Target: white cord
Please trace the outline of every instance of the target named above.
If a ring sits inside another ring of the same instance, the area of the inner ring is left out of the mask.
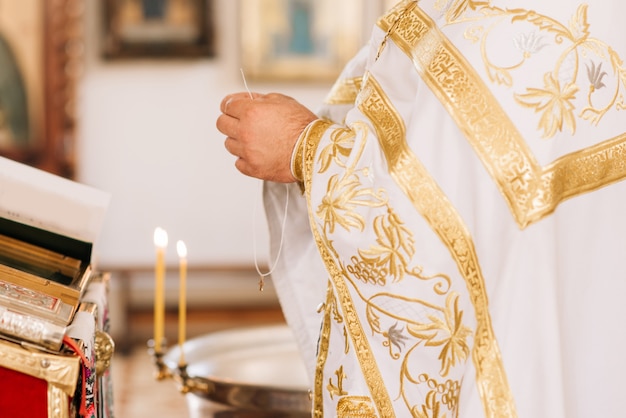
[[[273,264],[268,272],[264,273],[261,272],[258,264],[256,244],[256,228],[257,202],[255,199],[253,214],[253,244],[254,262],[256,270],[260,277],[259,282],[259,291],[263,291],[264,285],[264,278],[272,274],[278,262],[282,251],[284,239],[284,234],[287,216],[289,199],[289,188],[288,184],[285,184],[286,193],[286,197],[284,213],[281,230],[281,237],[278,251]],[[244,86],[249,95],[251,100],[255,100],[247,84],[243,68],[240,68],[240,70]]]
[[[249,95],[251,100],[254,100],[254,98],[247,84],[246,78],[242,67],[240,70],[244,86]]]
[[[284,240],[284,235],[287,217],[289,200],[289,185],[285,182],[286,195],[284,212],[281,230],[281,236],[278,251],[275,259],[268,272],[262,273],[260,270],[257,259],[256,236],[256,227],[257,201],[255,200],[253,215],[253,244],[254,262],[256,270],[260,277],[259,282],[259,291],[263,291],[264,283],[264,278],[271,275],[277,265],[279,259],[282,251]]]

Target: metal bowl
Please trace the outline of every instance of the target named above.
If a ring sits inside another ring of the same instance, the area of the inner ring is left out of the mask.
[[[211,333],[188,341],[183,345],[186,367],[181,369],[178,365],[180,354],[180,347],[173,348],[166,353],[163,359],[170,372],[181,385],[186,386],[185,392],[225,407],[226,409],[212,416],[219,417],[311,417],[311,399],[308,387],[308,377],[291,330],[285,325],[235,329]]]

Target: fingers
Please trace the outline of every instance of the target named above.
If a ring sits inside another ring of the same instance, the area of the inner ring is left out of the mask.
[[[241,108],[241,105],[249,104],[249,101],[263,96],[262,94],[256,93],[240,92],[225,96],[220,104],[220,111],[225,114],[235,117],[239,114],[239,110],[237,110]]]
[[[240,143],[235,139],[231,137],[227,137],[224,142],[224,146],[227,151],[234,156],[241,158],[242,156],[242,147]]]
[[[241,173],[247,176],[249,176],[254,177],[251,170],[249,165],[248,162],[241,158],[238,158],[235,162],[234,167]]]

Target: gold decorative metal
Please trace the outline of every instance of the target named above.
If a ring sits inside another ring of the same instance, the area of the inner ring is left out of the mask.
[[[50,383],[48,386],[47,409],[48,407],[48,418],[69,418],[69,398],[67,394],[61,389],[57,387]]]
[[[96,369],[96,375],[100,378],[110,366],[115,348],[115,344],[113,338],[106,332],[99,330],[95,332]]]
[[[148,352],[152,359],[155,366],[155,379],[160,381],[165,379],[172,378],[172,374],[169,369],[166,365],[163,360],[164,353],[160,350],[155,350],[155,344],[154,339],[150,339],[147,344],[148,348]],[[166,347],[166,341],[164,338],[161,347]]]
[[[50,354],[33,350],[29,350],[17,344],[2,340],[0,340],[0,366],[44,380],[61,390],[68,396],[73,396],[78,380],[80,368],[80,358],[72,355],[67,356],[56,354]]]
[[[154,352],[154,342],[151,338],[147,344],[149,353],[155,366],[155,378],[160,381],[168,379],[174,381],[180,393],[184,395],[192,394],[220,405],[257,417],[273,417],[277,416],[293,418],[311,418],[311,394],[309,390],[305,390],[275,387],[269,387],[258,384],[235,381],[231,379],[223,379],[211,377],[193,376],[188,373],[188,365],[170,361],[166,364],[168,355],[162,352]],[[165,340],[162,347],[166,347]]]

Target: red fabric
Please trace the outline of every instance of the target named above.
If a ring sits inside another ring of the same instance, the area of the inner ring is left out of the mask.
[[[25,374],[17,372],[13,370],[0,367],[0,418],[46,418],[48,413],[47,400],[48,383],[44,380],[29,376]]]

